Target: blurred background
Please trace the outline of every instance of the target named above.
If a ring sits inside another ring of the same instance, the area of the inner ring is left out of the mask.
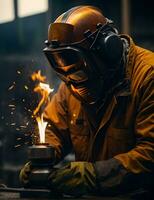
[[[40,70],[47,78],[46,82],[56,89],[57,89],[59,82],[57,78],[48,64],[42,51],[44,47],[44,42],[47,38],[47,31],[49,23],[53,22],[56,17],[60,14],[72,7],[85,4],[94,5],[102,9],[105,16],[113,20],[118,28],[120,33],[126,33],[131,35],[135,42],[142,47],[154,50],[154,15],[153,11],[154,3],[152,0],[109,0],[30,0],[0,0],[0,184],[5,184],[11,187],[17,187],[20,185],[18,179],[18,174],[21,167],[27,160],[27,155],[26,150],[28,145],[31,144],[31,135],[33,132],[33,121],[31,118],[32,111],[30,110],[37,100],[37,96],[33,96],[31,85],[30,77],[33,72]]]

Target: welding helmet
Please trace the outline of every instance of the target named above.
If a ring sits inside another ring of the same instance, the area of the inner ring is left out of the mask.
[[[44,50],[44,52],[48,60],[52,67],[60,78],[65,82],[70,90],[78,99],[87,103],[92,104],[96,103],[99,98],[103,96],[106,90],[107,80],[114,77],[114,72],[118,69],[121,63],[123,52],[123,44],[121,39],[117,33],[112,21],[104,17],[103,13],[97,8],[92,6],[79,6],[71,9],[59,16],[55,21],[55,22],[49,25],[48,34],[48,40],[45,42],[47,46]]]

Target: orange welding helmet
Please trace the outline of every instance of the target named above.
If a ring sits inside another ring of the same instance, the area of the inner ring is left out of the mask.
[[[111,82],[111,79],[113,79],[115,71],[117,71],[121,65],[123,56],[123,43],[114,26],[113,22],[105,17],[104,16],[100,9],[92,6],[79,6],[71,9],[59,16],[55,21],[55,22],[49,25],[48,34],[48,39],[46,42],[47,47],[43,50],[49,62],[58,75],[67,85],[71,91],[77,98],[86,103],[92,104],[105,95],[107,82]]]

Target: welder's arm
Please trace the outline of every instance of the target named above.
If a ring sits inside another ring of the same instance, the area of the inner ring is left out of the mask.
[[[126,153],[116,155],[113,159],[105,161],[95,162],[95,167],[99,184],[100,191],[105,192],[117,192],[120,187],[121,189],[120,191],[129,189],[137,187],[148,184],[152,178],[154,171],[154,117],[153,113],[154,109],[154,81],[152,77],[152,80],[148,80],[143,86],[140,91],[140,101],[138,109],[138,113],[136,119],[136,136],[137,140],[135,148]]]
[[[57,92],[53,97],[51,101],[46,108],[44,114],[44,119],[48,121],[48,125],[46,129],[46,142],[53,146],[55,148],[56,152],[56,162],[60,161],[64,156],[72,150],[71,142],[70,138],[69,131],[67,123],[68,123],[67,108],[67,99],[66,101],[67,95],[66,86],[62,83],[59,88]]]
[[[71,151],[71,142],[69,136],[69,131],[67,125],[67,109],[66,100],[65,89],[64,84],[62,84],[59,89],[58,91],[53,97],[51,101],[48,105],[45,110],[44,117],[48,122],[48,125],[46,129],[46,141],[44,142],[48,143],[55,148],[55,155],[54,162],[55,164],[62,159],[65,155]],[[22,182],[24,186],[28,186],[29,182],[29,177],[31,170],[31,163],[29,162],[25,164],[20,173],[20,178],[21,184]]]
[[[65,194],[77,197],[84,195],[91,194],[96,194],[97,187],[96,184],[96,176],[94,167],[92,163],[88,162],[81,161],[79,162],[71,162],[66,164],[62,167],[53,171],[49,177],[49,188],[56,190],[59,193]]]

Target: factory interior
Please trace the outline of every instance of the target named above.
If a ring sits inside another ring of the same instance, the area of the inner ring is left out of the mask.
[[[154,14],[153,10],[154,2],[151,0],[148,1],[144,0],[137,1],[131,0],[75,0],[32,0],[28,1],[24,0],[0,0],[0,83],[0,93],[1,97],[0,104],[0,187],[4,186],[11,188],[20,188],[21,184],[19,180],[19,173],[23,165],[27,162],[28,158],[27,150],[29,146],[31,146],[35,138],[34,133],[36,122],[32,115],[33,115],[33,111],[40,100],[39,96],[33,90],[33,84],[31,78],[33,73],[37,72],[46,77],[46,82],[54,90],[52,94],[56,92],[60,82],[57,76],[49,64],[42,51],[45,46],[44,42],[47,38],[48,30],[48,25],[52,22],[62,13],[75,6],[84,5],[92,5],[102,9],[105,16],[113,20],[120,34],[127,34],[131,36],[136,44],[144,48],[154,51]],[[72,159],[73,155],[69,155],[66,159]]]

